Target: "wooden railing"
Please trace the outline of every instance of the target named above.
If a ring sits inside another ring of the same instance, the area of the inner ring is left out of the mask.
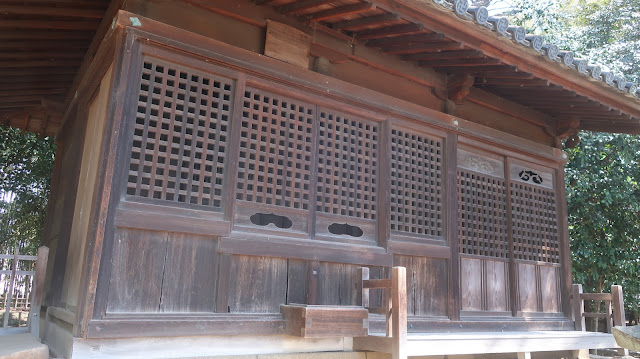
[[[4,309],[4,315],[2,327],[7,329],[11,313],[11,309],[29,309],[32,314],[28,317],[31,324],[32,318],[38,314],[40,306],[41,289],[43,284],[48,254],[48,247],[43,247],[39,248],[37,256],[23,255],[19,255],[19,249],[16,247],[13,254],[0,254],[0,259],[7,260],[12,260],[11,269],[0,269],[0,275],[9,275],[9,287],[3,299]],[[31,284],[25,290],[22,296],[14,298],[14,292],[17,276],[27,276]],[[35,262],[30,266],[21,266],[24,268],[32,268],[35,270],[19,270],[21,261],[30,261]],[[29,294],[31,297],[31,303],[29,303]],[[18,325],[20,325],[21,317],[20,315]],[[32,307],[35,302],[36,308]],[[35,276],[35,282],[32,280]]]
[[[386,318],[386,340],[380,340],[379,343],[386,348],[380,348],[380,351],[392,354],[392,359],[403,359],[407,357],[405,352],[407,339],[407,308],[406,269],[403,267],[393,267],[391,279],[369,279],[369,268],[362,267],[358,269],[359,273],[359,285],[362,292],[362,305],[374,314],[384,314]],[[383,295],[382,307],[376,308],[370,308],[369,293],[370,289],[383,289]]]
[[[575,330],[586,331],[586,325],[585,318],[595,318],[604,319],[606,324],[606,331],[611,334],[613,326],[625,326],[625,312],[623,298],[623,291],[620,285],[611,285],[611,293],[584,293],[581,284],[572,284],[572,298],[573,302],[575,326]],[[600,303],[604,302],[605,308],[604,312],[585,312],[585,301],[596,301],[594,306],[598,311],[601,306]]]

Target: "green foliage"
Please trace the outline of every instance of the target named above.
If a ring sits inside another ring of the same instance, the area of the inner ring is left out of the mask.
[[[0,252],[19,244],[22,251],[34,253],[42,238],[42,231],[43,227],[55,152],[55,144],[52,138],[42,139],[31,133],[21,133],[18,129],[0,126],[0,194],[5,194],[0,202]]]
[[[574,281],[584,285],[586,291],[606,292],[612,284],[624,285],[625,301],[629,308],[638,306],[640,262],[640,138],[636,136],[607,134],[581,133],[582,140],[577,147],[567,150],[570,160],[566,168],[567,193]]]
[[[640,0],[543,0],[539,1],[515,0],[512,4],[512,8],[506,14],[511,22],[524,26],[529,31],[543,36],[547,42],[554,43],[566,50],[574,51],[579,57],[588,59],[591,63],[600,64],[617,74],[623,74],[631,81],[638,81],[640,77],[640,32],[636,30],[640,27]]]

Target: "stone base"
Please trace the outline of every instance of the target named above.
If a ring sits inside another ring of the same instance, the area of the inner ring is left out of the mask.
[[[49,351],[47,345],[40,343],[31,333],[23,333],[25,334],[20,334],[0,336],[0,359],[49,359]]]

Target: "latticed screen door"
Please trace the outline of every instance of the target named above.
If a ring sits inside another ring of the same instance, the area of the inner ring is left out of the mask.
[[[235,82],[231,79],[182,67],[154,58],[147,58],[143,61],[127,186],[127,194],[136,198],[184,205],[196,208],[218,211],[222,210],[226,157],[228,147],[229,125]]]
[[[395,126],[391,130],[391,145],[390,230],[396,235],[402,235],[405,240],[413,238],[416,242],[426,238],[444,240],[444,229],[443,200],[444,196],[443,181],[444,163],[442,139],[399,127]]]
[[[560,255],[553,169],[508,159],[504,157],[469,148],[463,148],[458,151],[458,231],[461,273],[461,288],[463,300],[463,311],[501,313],[506,316],[511,315],[513,308],[518,312],[559,312]],[[512,298],[509,294],[514,289],[516,303],[511,302]],[[509,261],[514,261],[513,272],[509,268]]]

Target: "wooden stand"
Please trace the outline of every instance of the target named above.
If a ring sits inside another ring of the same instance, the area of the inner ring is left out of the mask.
[[[285,333],[289,335],[298,336],[305,338],[355,337],[364,336],[368,336],[368,313],[366,309],[358,306],[335,306],[291,304],[293,305],[282,305],[280,308],[285,320]]]

